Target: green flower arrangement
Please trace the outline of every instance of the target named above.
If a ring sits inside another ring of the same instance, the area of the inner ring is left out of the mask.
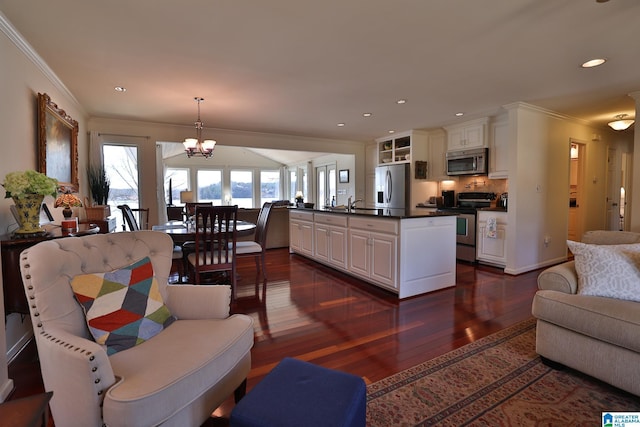
[[[5,189],[6,193],[5,198],[20,197],[29,194],[39,194],[45,196],[50,195],[56,198],[58,187],[58,180],[47,176],[45,174],[37,172],[33,170],[28,170],[21,172],[13,172],[6,175],[5,181],[2,185]]]

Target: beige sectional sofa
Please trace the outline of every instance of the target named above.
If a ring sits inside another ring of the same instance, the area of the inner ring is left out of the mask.
[[[542,357],[585,373],[636,395],[640,395],[640,302],[631,300],[591,295],[585,295],[578,278],[575,261],[572,260],[547,269],[538,276],[538,291],[533,299],[532,312],[537,319],[537,329],[536,350]],[[582,242],[591,245],[620,245],[640,242],[640,233],[608,231],[590,231],[583,236]],[[619,274],[620,269],[614,266],[611,276]],[[615,248],[593,248],[611,251]],[[598,258],[594,258],[597,264]]]

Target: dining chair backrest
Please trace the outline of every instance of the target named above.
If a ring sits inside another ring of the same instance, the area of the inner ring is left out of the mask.
[[[195,215],[195,208],[198,206],[211,206],[214,204],[211,202],[187,202],[185,205],[186,209],[186,213],[188,217]]]
[[[130,231],[139,231],[140,228],[133,213],[131,208],[126,204],[116,206],[122,211],[123,217],[123,231],[127,231],[126,230],[125,224],[128,225]]]
[[[137,214],[137,221],[139,228],[139,229],[144,230],[149,229],[149,208],[131,208],[132,214],[133,212],[134,218]]]
[[[196,206],[195,211],[195,262],[196,284],[199,284],[199,277],[201,273],[230,270],[235,274],[235,262],[237,234],[236,226],[238,206]]]
[[[262,207],[258,215],[256,226],[255,236],[254,241],[259,244],[260,244],[262,248],[266,247],[267,232],[269,217],[273,204],[270,202],[265,202]]]
[[[180,221],[184,220],[184,207],[180,206],[167,206],[167,217],[168,221],[173,221],[177,220]]]

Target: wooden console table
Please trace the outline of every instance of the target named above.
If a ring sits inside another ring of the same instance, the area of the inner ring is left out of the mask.
[[[95,224],[79,224],[79,229],[72,231],[64,231],[59,227],[46,226],[49,228],[46,234],[32,237],[21,236],[13,234],[0,236],[0,249],[2,260],[2,271],[4,303],[5,316],[11,313],[29,314],[29,309],[23,286],[19,264],[19,256],[22,251],[42,241],[75,236],[79,236],[99,233],[100,227]]]

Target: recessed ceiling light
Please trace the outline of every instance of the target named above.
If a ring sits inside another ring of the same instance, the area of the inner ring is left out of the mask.
[[[389,130],[388,133],[391,134],[395,133],[395,130]]]
[[[583,68],[589,68],[596,67],[605,63],[607,59],[597,58],[596,59],[592,59],[585,62],[580,66]]]
[[[408,101],[405,99],[400,99],[395,102],[398,104],[404,104]]]
[[[338,123],[337,126],[340,127],[344,127],[345,125],[345,123]]]
[[[464,115],[464,113],[462,112],[458,112],[454,114],[456,115],[454,116],[460,117]]]
[[[116,86],[114,89],[115,91],[120,92],[125,92],[128,90],[125,87],[121,86]]]
[[[372,113],[363,113],[363,116],[366,117],[371,117],[372,115]]]

